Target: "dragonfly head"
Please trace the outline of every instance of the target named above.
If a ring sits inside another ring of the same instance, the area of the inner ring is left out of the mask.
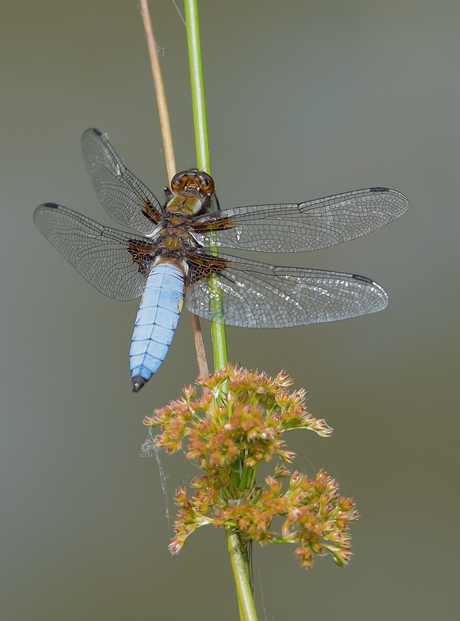
[[[211,176],[204,172],[197,169],[191,169],[191,170],[179,172],[174,175],[170,184],[172,200],[170,200],[166,208],[169,211],[178,211],[192,215],[198,213],[203,209],[207,209],[214,191],[214,182]]]
[[[174,175],[171,181],[171,190],[175,195],[180,194],[195,198],[199,198],[204,201],[214,193],[214,182],[211,176],[204,172],[197,169],[191,169],[191,170],[179,172]]]

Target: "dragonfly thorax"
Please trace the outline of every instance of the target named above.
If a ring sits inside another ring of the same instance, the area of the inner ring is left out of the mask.
[[[183,195],[176,195],[167,203],[166,208],[166,212],[180,213],[188,215],[196,215],[202,210],[204,201],[199,198],[193,197],[187,197]]]
[[[156,252],[162,254],[177,253],[177,256],[181,256],[187,253],[188,250],[195,249],[198,245],[196,240],[192,232],[192,219],[191,215],[182,213],[175,212],[170,214],[166,212],[162,228],[157,231],[156,240]]]

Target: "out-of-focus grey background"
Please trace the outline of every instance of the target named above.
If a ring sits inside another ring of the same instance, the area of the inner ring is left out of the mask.
[[[318,559],[311,572],[300,570],[290,546],[255,548],[255,580],[260,619],[320,620],[454,619],[458,613],[459,294],[460,6],[455,0],[319,1],[200,1],[213,173],[222,207],[304,200],[363,187],[387,185],[407,194],[412,206],[404,218],[365,238],[319,253],[255,257],[270,262],[349,271],[371,277],[388,289],[392,302],[383,313],[344,322],[279,331],[228,330],[230,360],[274,374],[284,368],[308,393],[308,409],[335,428],[333,438],[325,441],[307,432],[292,436],[297,468],[313,474],[322,467],[340,481],[342,493],[353,496],[363,517],[352,528],[355,555],[347,569],[338,569],[329,557]],[[0,197],[1,341],[1,618],[7,620],[236,619],[238,612],[223,532],[201,529],[176,558],[166,551],[172,528],[173,489],[197,473],[182,455],[161,458],[166,498],[156,461],[138,456],[147,432],[141,419],[179,394],[197,375],[188,312],[184,313],[166,362],[139,395],[132,394],[127,353],[138,303],[115,303],[92,289],[36,231],[31,217],[36,206],[46,200],[64,204],[106,224],[112,223],[97,201],[84,167],[78,142],[84,129],[94,126],[106,132],[127,164],[160,197],[167,181],[145,38],[136,0],[26,1],[1,3]],[[159,0],[151,3],[169,103],[179,169],[195,165],[185,29],[172,2]]]

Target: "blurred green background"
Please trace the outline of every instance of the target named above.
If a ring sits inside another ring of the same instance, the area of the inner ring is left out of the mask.
[[[319,253],[254,258],[271,262],[348,271],[372,277],[390,293],[390,305],[383,313],[344,322],[281,331],[228,329],[230,360],[274,374],[284,368],[308,393],[308,410],[335,428],[333,438],[326,441],[306,432],[290,438],[298,456],[295,466],[312,474],[322,467],[339,480],[342,494],[353,496],[363,517],[352,528],[355,555],[345,571],[322,557],[307,574],[296,563],[291,546],[255,548],[255,580],[260,619],[323,620],[454,619],[458,613],[459,304],[460,4],[455,0],[320,1],[202,0],[200,4],[213,172],[222,207],[301,200],[382,184],[407,194],[412,206],[404,218],[365,238]],[[84,129],[94,126],[106,132],[129,167],[160,197],[167,181],[144,33],[136,0],[26,0],[17,3],[1,2],[1,227],[1,402],[1,572],[0,617],[9,620],[237,619],[238,612],[223,532],[201,529],[176,558],[166,550],[172,534],[173,490],[197,473],[181,454],[161,459],[166,498],[156,461],[138,456],[147,432],[141,419],[173,398],[197,376],[188,312],[184,312],[168,358],[140,394],[132,394],[127,355],[138,302],[114,303],[89,286],[33,227],[32,212],[40,202],[58,202],[106,224],[113,224],[98,203],[85,170],[78,142]],[[185,29],[172,1],[150,2],[161,57],[179,169],[195,165]]]

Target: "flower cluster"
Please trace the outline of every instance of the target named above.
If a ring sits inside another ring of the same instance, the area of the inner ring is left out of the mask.
[[[262,373],[228,365],[226,369],[196,382],[202,389],[202,396],[197,398],[195,387],[184,388],[184,397],[170,404],[144,420],[145,425],[162,428],[154,440],[155,446],[171,453],[184,448],[188,459],[195,460],[205,475],[190,482],[196,493],[190,498],[183,487],[176,491],[176,500],[179,510],[175,524],[176,535],[170,546],[171,552],[178,553],[189,535],[199,527],[208,524],[237,529],[243,541],[257,540],[261,545],[272,543],[298,543],[295,554],[306,569],[313,565],[313,555],[331,553],[335,562],[344,567],[351,556],[348,524],[359,517],[352,500],[338,496],[338,484],[322,470],[312,479],[298,472],[291,473],[285,466],[293,461],[295,454],[287,449],[281,434],[292,429],[309,429],[326,438],[333,432],[323,420],[316,420],[304,407],[305,390],[289,392],[292,381],[283,371],[273,379]],[[256,475],[260,463],[269,461],[274,457],[279,458],[273,475],[266,478],[263,487],[257,486]],[[272,529],[275,518],[284,518],[279,533]],[[288,489],[282,494],[282,479],[289,479]]]

